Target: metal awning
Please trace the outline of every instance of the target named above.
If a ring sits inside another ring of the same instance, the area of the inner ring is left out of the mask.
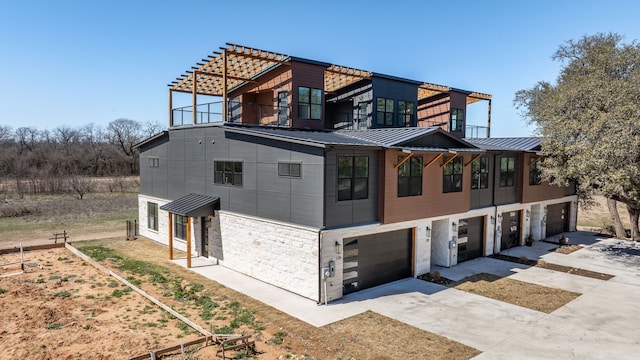
[[[160,209],[182,216],[197,217],[213,215],[213,211],[220,208],[219,204],[220,202],[220,198],[192,193],[183,197],[179,198],[160,207]]]

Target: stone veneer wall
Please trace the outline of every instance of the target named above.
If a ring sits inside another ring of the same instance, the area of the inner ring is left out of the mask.
[[[318,289],[319,285],[319,250],[318,239],[319,230],[311,228],[232,213],[220,211],[220,225],[222,237],[222,249],[223,257],[220,261],[221,265],[313,300],[318,301],[319,297]]]

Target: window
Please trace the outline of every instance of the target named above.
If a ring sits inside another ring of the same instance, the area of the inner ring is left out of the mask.
[[[529,185],[540,185],[542,181],[541,178],[541,170],[539,166],[539,161],[535,161],[530,165],[529,172]]]
[[[398,167],[398,197],[415,196],[422,194],[422,157],[411,157],[411,158]],[[402,161],[402,157],[399,157],[398,161]]]
[[[320,120],[322,117],[322,90],[313,88],[303,87],[299,87],[298,106],[298,117],[301,119],[307,119]]]
[[[154,168],[158,168],[159,166],[159,158],[157,157],[149,157],[148,160],[149,167]]]
[[[394,99],[377,98],[377,115],[376,121],[377,125],[393,126],[394,122],[393,116],[394,112]]]
[[[464,113],[463,109],[451,109],[451,130],[449,131],[464,131]]]
[[[242,186],[243,181],[242,176],[243,162],[227,161],[214,161],[214,184],[224,184],[238,186]]]
[[[158,207],[157,203],[148,202],[147,206],[148,212],[148,229],[156,231],[158,231]]]
[[[511,156],[505,156],[501,157],[500,168],[500,187],[505,187],[514,186],[515,176],[515,157]]]
[[[462,192],[463,172],[463,157],[456,157],[444,166],[443,171],[443,193],[456,192]]]
[[[413,121],[414,109],[414,102],[398,101],[398,113],[399,117],[400,125],[407,127],[412,125]]]
[[[338,201],[350,200],[367,199],[368,197],[368,179],[369,175],[368,166],[368,156],[338,156]]]
[[[488,178],[489,170],[488,172],[489,165],[487,156],[482,156],[474,161],[472,164],[472,180],[471,189],[483,189],[488,188]]]
[[[187,217],[181,215],[175,214],[174,215],[174,237],[179,239],[186,240],[186,231]]]
[[[278,175],[284,177],[293,177],[300,178],[301,176],[301,163],[279,162],[278,165]]]

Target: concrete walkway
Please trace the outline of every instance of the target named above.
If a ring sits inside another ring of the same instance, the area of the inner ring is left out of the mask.
[[[192,270],[233,289],[248,295],[315,326],[322,326],[370,310],[431,332],[441,335],[483,351],[476,359],[637,359],[640,352],[640,312],[636,309],[640,303],[640,245],[625,241],[598,238],[589,232],[568,233],[571,244],[583,244],[584,248],[568,255],[550,252],[556,245],[536,241],[532,247],[521,247],[509,249],[509,255],[519,257],[523,255],[530,259],[543,259],[548,262],[616,275],[610,280],[604,281],[488,258],[475,259],[450,268],[435,268],[445,277],[456,280],[478,273],[485,272],[533,283],[583,293],[580,297],[550,314],[543,313],[416,279],[406,279],[348,295],[325,306],[220,266],[213,265],[208,259],[194,257]],[[185,259],[173,261],[185,267]]]

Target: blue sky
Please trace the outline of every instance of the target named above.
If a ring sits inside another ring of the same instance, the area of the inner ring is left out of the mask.
[[[512,104],[515,91],[533,86],[539,80],[555,81],[561,64],[551,61],[551,54],[565,41],[600,32],[615,32],[625,36],[626,41],[640,39],[640,26],[637,21],[640,5],[638,1],[489,1],[276,1],[78,1],[60,0],[54,1],[4,0],[0,5],[0,125],[23,126],[52,129],[59,126],[79,127],[91,123],[102,126],[120,117],[167,124],[167,84],[193,65],[227,42],[363,69],[385,74],[492,94],[492,136],[529,136],[532,132]],[[486,105],[485,101],[469,106],[468,123],[486,125]]]

